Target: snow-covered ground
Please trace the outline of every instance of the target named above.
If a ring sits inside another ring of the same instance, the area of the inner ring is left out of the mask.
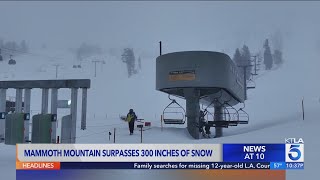
[[[164,107],[169,103],[167,95],[155,90],[155,55],[153,59],[147,58],[142,60],[142,69],[140,73],[129,79],[127,77],[125,64],[121,62],[121,58],[106,54],[96,57],[89,58],[81,63],[82,69],[71,68],[74,63],[72,54],[64,52],[55,52],[51,50],[44,50],[35,55],[24,55],[16,57],[17,65],[11,67],[4,61],[0,67],[0,80],[47,79],[55,79],[55,69],[54,64],[59,64],[58,79],[71,78],[91,78],[91,87],[88,92],[88,100],[87,131],[80,130],[80,123],[78,118],[77,143],[113,143],[113,138],[109,141],[108,132],[116,128],[116,143],[140,143],[140,136],[138,131],[131,137],[128,132],[127,124],[119,119],[119,115],[127,113],[128,109],[133,108],[139,117],[152,122],[152,129],[144,131],[143,143],[266,143],[283,143],[285,137],[303,137],[305,144],[305,171],[291,171],[287,173],[287,180],[293,180],[317,176],[316,165],[318,159],[317,152],[320,147],[320,143],[316,139],[319,125],[320,109],[320,84],[314,84],[319,74],[315,67],[319,67],[319,61],[311,60],[302,65],[295,61],[287,62],[280,69],[266,73],[256,81],[256,89],[249,91],[246,109],[250,116],[250,124],[225,129],[225,136],[217,139],[208,139],[194,140],[187,132],[185,126],[166,126],[161,132],[160,123],[160,116]],[[15,147],[0,144],[0,174],[8,179],[15,179]],[[41,90],[32,90],[31,110],[35,113],[39,113],[41,102]],[[116,176],[130,175],[134,179],[140,177],[142,172],[122,171],[113,175]],[[97,66],[97,78],[94,77],[94,65],[91,61],[96,59],[105,60],[106,64]],[[62,59],[49,60],[40,54],[61,54]],[[59,93],[59,99],[70,99],[70,92],[62,89]],[[306,116],[304,121],[302,120],[301,105],[301,98],[304,98]],[[297,54],[285,58],[290,59],[298,59],[306,56]],[[67,114],[67,110],[59,110],[59,117]],[[9,89],[8,96],[14,96],[15,92]],[[183,100],[178,101],[184,104]]]

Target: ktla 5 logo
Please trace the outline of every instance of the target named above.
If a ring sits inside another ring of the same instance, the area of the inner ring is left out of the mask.
[[[286,162],[304,162],[304,144],[286,144]]]

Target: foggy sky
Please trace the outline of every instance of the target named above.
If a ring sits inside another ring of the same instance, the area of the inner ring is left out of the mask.
[[[235,48],[247,43],[251,49],[261,48],[264,39],[270,37],[275,31],[280,30],[285,38],[298,37],[314,41],[310,43],[316,46],[319,35],[320,2],[276,2],[272,1],[266,2],[142,2],[64,2],[60,1],[52,2],[0,2],[0,39],[21,41],[25,39],[35,48],[40,47],[43,42],[50,47],[62,49],[72,47],[77,47],[82,41],[100,45],[104,47],[120,47],[129,46],[157,52],[158,41],[162,40],[164,44],[164,52],[184,50],[213,50],[233,52]]]

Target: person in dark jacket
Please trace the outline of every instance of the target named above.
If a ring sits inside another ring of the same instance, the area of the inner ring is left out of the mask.
[[[199,127],[199,132],[202,133],[203,136],[205,137],[209,137],[211,133],[210,130],[210,126],[207,122],[205,118],[206,114],[204,111],[200,111]]]
[[[205,118],[205,114],[201,109],[199,119],[199,131],[204,137],[205,135],[205,133],[203,128],[204,128],[206,122]]]
[[[127,119],[126,119],[128,122],[129,127],[130,135],[132,135],[134,130],[134,123],[137,119],[137,117],[134,111],[132,110],[134,109],[130,109],[128,114],[127,115]]]

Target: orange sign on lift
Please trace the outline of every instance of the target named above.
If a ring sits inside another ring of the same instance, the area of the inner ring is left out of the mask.
[[[169,81],[188,81],[195,80],[196,76],[195,78],[195,71],[193,70],[185,70],[181,71],[173,71],[169,73]]]

